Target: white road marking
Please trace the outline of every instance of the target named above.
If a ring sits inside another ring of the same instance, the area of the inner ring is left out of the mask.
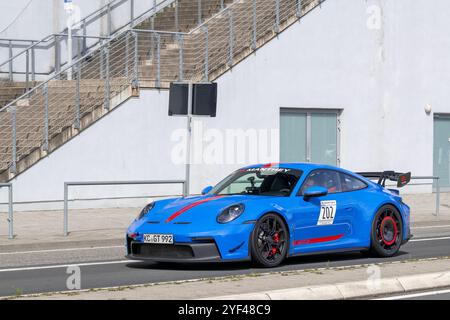
[[[418,242],[433,241],[446,240],[450,240],[450,237],[439,237],[435,238],[423,238],[413,239],[409,241],[411,242]]]
[[[3,272],[30,271],[37,270],[53,269],[66,268],[74,266],[82,267],[87,266],[107,265],[112,264],[120,264],[129,263],[132,261],[128,260],[119,260],[115,261],[102,262],[86,263],[78,263],[80,264],[75,263],[71,264],[55,265],[46,266],[30,267],[13,268],[7,269],[0,269],[0,273]]]
[[[8,252],[0,253],[0,256],[4,255],[25,254],[46,253],[58,252],[79,251],[95,250],[108,249],[120,248],[124,248],[126,246],[106,246],[104,247],[96,247],[76,248],[56,249],[44,250],[26,251]]]
[[[440,225],[438,226],[428,226],[416,227],[410,228],[414,230],[417,229],[426,229],[441,228],[450,228],[450,225]]]
[[[450,289],[445,289],[447,290],[441,290],[425,292],[413,294],[402,295],[398,296],[394,296],[382,298],[374,299],[375,300],[399,300],[412,298],[428,296],[435,295],[439,295],[446,294],[450,293]]]

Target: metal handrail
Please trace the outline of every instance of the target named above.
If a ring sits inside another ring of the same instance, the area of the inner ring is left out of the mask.
[[[66,27],[63,32],[49,35],[39,40],[30,40],[31,45],[27,47],[18,53],[10,57],[0,64],[0,68],[8,64],[12,67],[11,65],[13,61],[31,51],[39,49],[46,49],[56,46],[56,42],[55,37],[68,35],[64,32],[68,29]],[[120,27],[110,33],[110,36],[126,31],[130,26],[134,26],[139,19],[145,19],[149,18],[148,14],[150,13],[155,14],[159,8],[163,8],[175,0],[160,0],[160,2],[155,1],[153,6],[137,17],[134,17],[134,13],[132,13],[132,19]],[[96,19],[103,17],[106,14],[111,15],[112,10],[120,6],[126,2],[130,2],[133,12],[134,10],[134,0],[113,0],[101,8],[80,20],[83,24],[84,28],[92,21],[86,22],[97,14]],[[83,38],[84,40],[96,38],[101,40],[109,37],[92,36],[82,35],[74,35],[72,37]],[[37,46],[50,41],[51,41],[53,40],[53,45],[48,45],[43,48]],[[7,41],[10,43],[17,40],[11,39],[0,39],[0,41]],[[0,73],[9,73],[10,75],[17,72],[10,70],[7,72],[4,71]],[[98,45],[98,43],[94,43],[89,49]],[[84,51],[89,48],[84,48]],[[21,39],[16,41],[22,41]],[[55,65],[55,70],[57,69]]]
[[[14,238],[13,227],[13,187],[12,183],[0,183],[0,189],[4,187],[8,188],[8,236],[9,240]]]
[[[64,182],[64,221],[63,232],[64,236],[68,236],[69,232],[69,219],[68,210],[69,212],[68,204],[69,200],[68,197],[69,187],[74,186],[107,186],[130,185],[158,185],[177,184],[181,184],[183,187],[183,192],[182,196],[186,196],[186,180],[146,180],[142,181],[95,181],[73,182]]]
[[[67,66],[62,70],[49,79],[40,83],[19,97],[9,103],[5,106],[1,108],[0,107],[0,112],[3,112],[11,108],[11,107],[15,105],[21,100],[25,99],[27,96],[36,91],[43,88],[44,86],[49,84],[52,80],[58,79],[61,75],[65,74],[69,69],[72,69],[78,65],[79,63],[92,55],[92,53],[88,53],[86,54],[80,58],[76,59],[71,65]],[[100,47],[104,47],[106,46],[121,35],[118,34],[113,37],[109,38],[109,40]],[[97,50],[99,49],[101,48],[97,48]]]

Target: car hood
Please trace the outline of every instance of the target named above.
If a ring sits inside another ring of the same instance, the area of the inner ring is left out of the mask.
[[[207,195],[205,196],[195,196],[169,200],[157,201],[153,209],[144,217],[148,221],[162,223],[174,223],[176,224],[215,221],[218,215],[229,206],[239,204],[245,204],[246,210],[241,217],[244,221],[251,219],[253,215],[248,214],[249,208],[261,206],[266,207],[274,204],[277,197],[263,196],[232,195],[230,196],[215,196]]]

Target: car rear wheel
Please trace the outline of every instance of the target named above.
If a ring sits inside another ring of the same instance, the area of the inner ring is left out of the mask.
[[[257,221],[251,237],[251,253],[253,262],[262,267],[275,267],[281,264],[287,255],[289,243],[289,232],[282,218],[275,214],[267,214]]]
[[[379,209],[375,216],[372,227],[371,238],[371,252],[380,257],[391,257],[397,254],[401,246],[403,235],[403,228],[401,216],[397,209],[389,204]]]

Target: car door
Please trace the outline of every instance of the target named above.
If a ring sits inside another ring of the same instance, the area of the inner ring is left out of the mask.
[[[317,251],[324,251],[333,250],[345,247],[346,242],[350,241],[352,232],[352,225],[355,212],[355,200],[343,191],[342,187],[340,172],[332,170],[316,170],[311,172],[305,180],[296,198],[297,203],[294,215],[295,224],[293,244],[294,249],[294,253]],[[302,194],[311,186],[318,186],[327,188],[329,193],[325,196],[305,199]]]

